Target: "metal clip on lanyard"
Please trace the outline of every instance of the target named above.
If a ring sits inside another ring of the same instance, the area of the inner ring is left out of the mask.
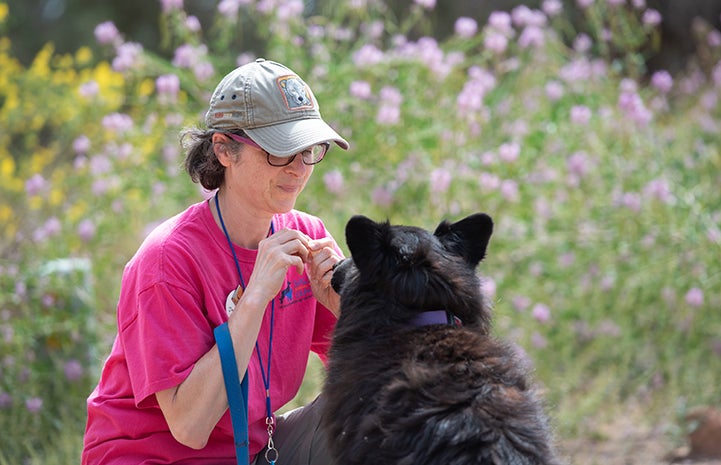
[[[246,371],[242,383],[239,379],[236,359],[227,322],[215,328],[214,333],[220,356],[224,380],[229,406],[233,430],[237,461],[238,465],[249,465],[248,418],[247,414],[248,390],[248,377]]]

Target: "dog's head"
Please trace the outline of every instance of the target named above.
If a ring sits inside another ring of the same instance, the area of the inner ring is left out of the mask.
[[[488,330],[490,315],[481,292],[480,280],[476,274],[476,268],[485,255],[493,227],[492,219],[487,214],[477,213],[454,223],[442,221],[433,233],[417,227],[393,225],[387,222],[377,223],[364,216],[353,216],[346,225],[346,241],[352,256],[338,263],[333,273],[332,286],[341,296],[341,313],[373,311],[375,315],[355,315],[359,317],[379,319],[393,325],[405,325],[421,312],[444,310],[461,319],[464,325]],[[384,310],[380,316],[378,309]]]

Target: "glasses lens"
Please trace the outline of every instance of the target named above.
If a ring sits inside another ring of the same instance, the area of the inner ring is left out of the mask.
[[[324,157],[328,149],[328,143],[323,143],[312,146],[305,150],[301,153],[303,161],[306,165],[311,165],[319,163]]]
[[[328,149],[330,144],[326,143],[322,143],[310,147],[301,152],[300,153],[303,163],[307,165],[313,165],[319,163],[324,157]],[[267,153],[267,160],[270,165],[278,167],[286,166],[293,162],[298,154],[295,154],[289,157],[280,157]]]

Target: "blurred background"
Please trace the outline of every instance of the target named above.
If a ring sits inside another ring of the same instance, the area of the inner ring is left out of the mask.
[[[721,0],[436,1],[164,0],[160,1],[0,0],[0,272],[0,465],[77,463],[85,424],[85,404],[115,335],[115,311],[122,269],[149,231],[163,220],[210,195],[188,180],[177,135],[183,128],[200,124],[214,85],[232,68],[262,56],[287,64],[311,85],[326,120],[352,143],[348,154],[332,151],[318,167],[296,207],[320,216],[344,249],[344,224],[353,213],[432,229],[442,218],[455,219],[476,211],[489,212],[497,224],[486,261],[480,267],[486,293],[494,303],[495,333],[522,348],[546,397],[562,453],[572,464],[657,464],[688,455],[688,434],[699,426],[697,407],[721,404],[721,189]],[[303,387],[290,408],[315,397],[323,379],[322,366],[312,357]]]

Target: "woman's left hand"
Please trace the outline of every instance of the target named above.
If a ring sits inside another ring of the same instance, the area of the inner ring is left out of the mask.
[[[331,280],[333,272],[333,266],[342,259],[334,248],[334,242],[329,237],[316,240],[311,240],[308,245],[310,253],[306,263],[312,290],[315,297],[318,301],[337,316],[340,314],[340,297],[333,289],[331,285]]]

